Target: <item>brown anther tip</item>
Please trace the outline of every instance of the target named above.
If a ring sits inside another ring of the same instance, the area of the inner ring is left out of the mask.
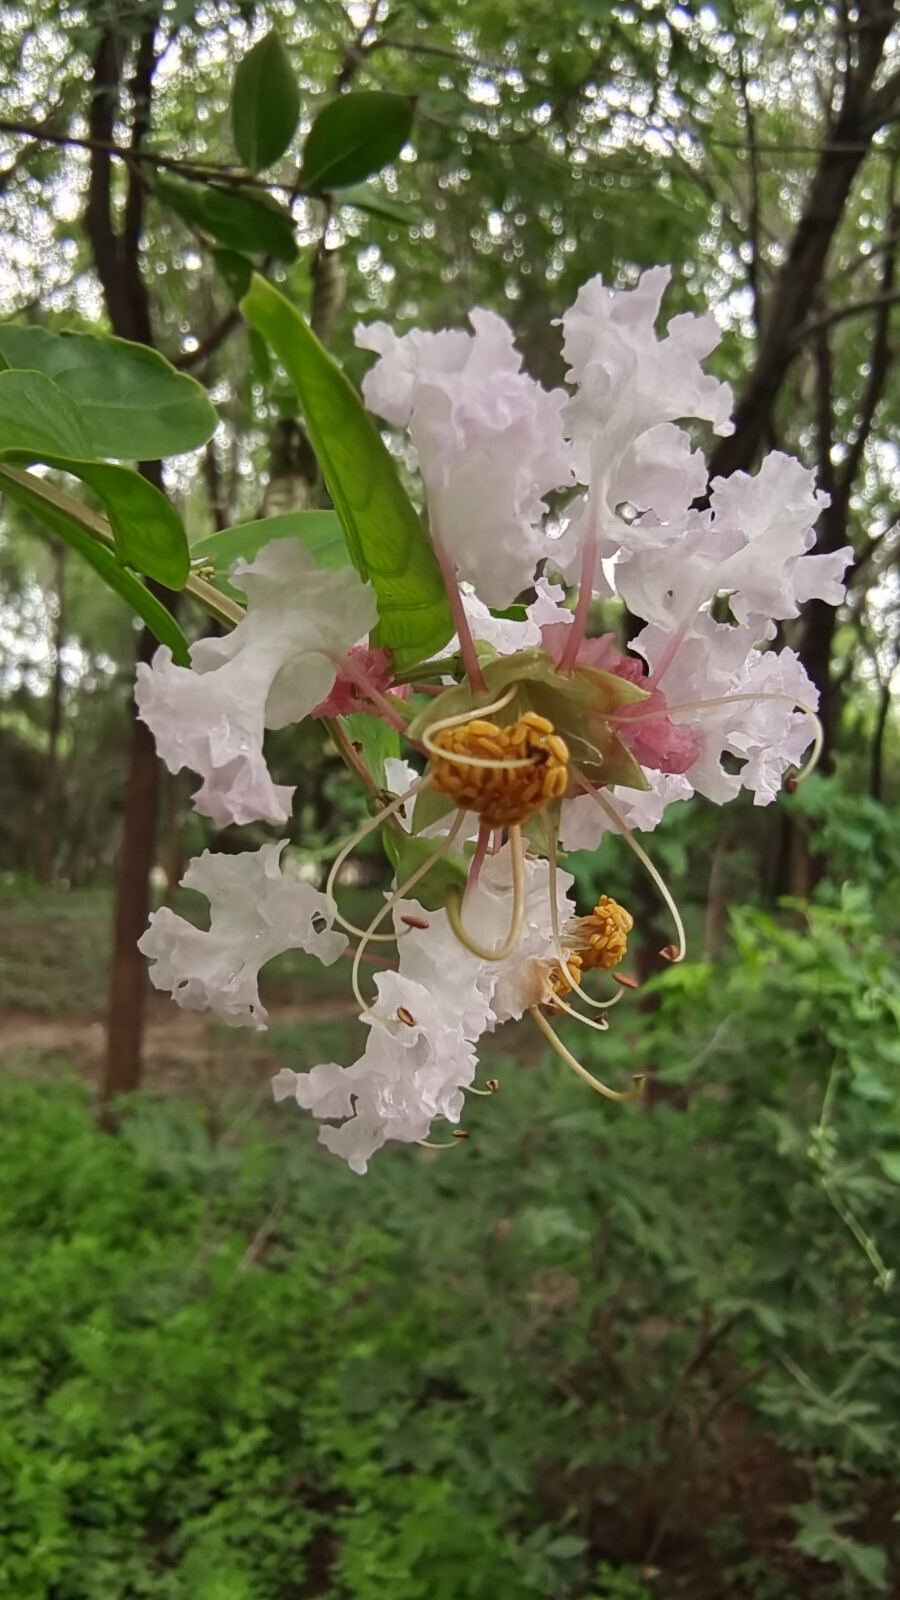
[[[668,962],[674,962],[678,960],[679,952],[677,946],[670,944],[660,950],[659,955]]]
[[[799,781],[798,774],[794,771],[789,771],[785,776],[783,780],[783,788],[786,793],[793,794],[797,791]]]
[[[413,929],[423,930],[427,930],[430,925],[427,919],[420,918],[413,915],[402,914],[400,919],[405,925]]]
[[[466,1140],[470,1138],[469,1131],[458,1129],[452,1131],[452,1138],[460,1140]]]
[[[417,1024],[415,1017],[407,1007],[401,1005],[397,1009],[396,1016],[399,1021],[409,1027],[415,1027]]]
[[[500,1085],[498,1078],[492,1078],[486,1081],[486,1088],[491,1095],[499,1091]]]
[[[621,973],[613,971],[609,975],[621,986],[630,989],[637,989],[639,985],[637,980],[629,974]]]

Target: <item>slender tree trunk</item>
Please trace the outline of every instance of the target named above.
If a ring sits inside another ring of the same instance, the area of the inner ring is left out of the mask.
[[[122,840],[118,859],[113,934],[113,953],[107,1019],[107,1049],[101,1096],[101,1123],[109,1129],[116,1127],[112,1104],[118,1096],[136,1091],[141,1081],[143,1022],[147,989],[146,963],[136,945],[146,928],[149,914],[149,879],[155,851],[159,780],[159,767],[152,733],[136,716],[132,715],[129,762],[124,795]],[[158,642],[146,628],[141,637],[139,660],[149,660]]]
[[[92,146],[85,224],[112,329],[118,336],[154,346],[150,298],[142,272],[140,251],[145,193],[138,163],[131,166],[119,231],[115,225],[109,151],[119,110],[125,54],[133,48],[130,90],[132,106],[131,149],[138,152],[149,127],[158,19],[152,6],[142,14],[135,38],[133,18],[118,30],[115,11],[104,13],[104,29],[94,55],[88,123]],[[159,784],[159,770],[152,735],[133,713],[129,765],[125,788],[123,830],[118,867],[105,1070],[101,1096],[103,1126],[114,1127],[113,1100],[140,1085],[143,1018],[147,985],[145,963],[137,947],[149,913],[149,879],[155,848]],[[164,488],[160,462],[139,463],[139,471],[157,487]],[[137,658],[147,662],[157,646],[153,634],[143,629]],[[153,592],[174,611],[177,597],[152,583]]]
[[[54,541],[53,552],[54,586],[56,611],[52,651],[53,656],[47,755],[40,810],[36,866],[36,877],[41,884],[48,884],[52,879],[56,855],[56,842],[61,780],[59,745],[62,726],[64,691],[62,653],[65,640],[65,604],[66,546]]]
[[[883,782],[884,746],[892,702],[892,677],[880,685],[878,713],[871,746],[869,791],[871,798],[879,802],[883,800]]]
[[[730,828],[726,826],[720,830],[713,853],[708,886],[704,934],[704,954],[707,962],[715,962],[721,958],[727,936],[727,918],[729,899],[728,869],[727,864],[732,842]]]

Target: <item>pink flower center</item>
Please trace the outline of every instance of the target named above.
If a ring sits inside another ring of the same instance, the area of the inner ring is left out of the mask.
[[[616,712],[616,730],[640,766],[675,774],[686,773],[699,757],[702,745],[701,736],[689,726],[675,723],[670,719],[664,694],[659,688],[652,688],[647,698]],[[644,687],[647,676],[645,664],[636,658],[625,655],[616,646],[613,635],[608,634],[594,638],[585,638],[579,648],[576,665],[605,671],[639,687]],[[565,624],[553,624],[542,629],[542,644],[556,663],[560,661],[567,643],[570,630]]]

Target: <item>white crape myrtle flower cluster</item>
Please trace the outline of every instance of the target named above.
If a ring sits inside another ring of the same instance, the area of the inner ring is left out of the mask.
[[[701,365],[719,340],[714,318],[681,314],[656,330],[669,272],[660,267],[622,291],[591,280],[561,321],[568,387],[548,392],[523,370],[509,327],[489,310],[470,313],[471,331],[396,333],[383,322],[357,329],[357,342],[378,355],[362,386],[369,410],[410,435],[424,486],[430,536],[445,578],[457,633],[436,656],[395,683],[389,652],[371,647],[378,596],[350,567],[324,572],[294,539],[279,539],[233,570],[233,582],[247,595],[247,615],[228,637],[201,640],[182,669],[164,648],[138,673],[137,704],[171,770],[187,766],[202,777],[195,808],[217,823],[287,822],[293,790],[273,782],[264,756],[264,732],[316,715],[334,731],[350,703],[404,730],[415,765],[392,759],[369,784],[373,824],[435,852],[393,887],[377,923],[393,923],[397,953],[363,996],[358,973],[376,923],[362,934],[342,918],[334,891],[343,850],[323,891],[298,881],[276,845],[235,857],[203,854],[184,879],[210,899],[210,930],[202,932],[168,910],[156,913],[142,942],[154,983],[187,1007],[210,1007],[231,1024],[265,1025],[256,982],[261,965],[286,948],[301,948],[327,963],[354,954],[352,981],[369,1034],[359,1061],[279,1074],[273,1088],[321,1120],[320,1141],[360,1172],[385,1141],[426,1141],[435,1118],[457,1123],[477,1075],[477,1042],[500,1023],[530,1013],[553,1042],[548,1017],[579,999],[599,1010],[578,977],[621,961],[631,917],[605,895],[590,917],[578,919],[555,850],[596,849],[607,831],[651,832],[668,806],[697,792],[720,804],[747,788],[760,806],[772,802],[813,742],[817,694],[794,650],[772,648],[779,627],[813,597],[838,605],[850,552],[812,554],[824,497],[800,462],[775,451],[756,472],[707,483],[706,463],[685,421],[729,433],[732,393]],[[586,632],[592,597],[615,595],[644,623],[628,654]],[[434,897],[438,861],[462,873],[461,886]],[[562,1045],[557,1052],[587,1076]]]

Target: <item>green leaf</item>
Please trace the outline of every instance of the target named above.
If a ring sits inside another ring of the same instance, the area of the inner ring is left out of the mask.
[[[298,538],[321,567],[336,569],[346,566],[350,559],[338,517],[334,511],[310,511],[284,514],[241,524],[206,536],[192,546],[191,555],[201,557],[213,565],[217,574],[226,575],[232,563],[239,558],[252,559],[262,547],[274,539]]]
[[[230,249],[255,255],[267,255],[281,261],[292,262],[298,255],[293,222],[288,212],[268,195],[256,190],[251,194],[239,188],[226,189],[216,185],[192,183],[159,172],[153,182],[159,198],[189,224],[199,228]]]
[[[400,95],[379,91],[361,91],[342,95],[326,104],[314,120],[304,147],[301,176],[305,190],[313,192],[328,192],[360,183],[394,161],[410,137],[413,122],[414,100]]]
[[[339,205],[350,205],[369,214],[409,226],[419,220],[416,212],[409,206],[364,184],[344,187],[336,198]]]
[[[91,532],[91,514],[86,510],[84,522],[55,503],[53,487],[25,473],[12,472],[0,466],[0,490],[25,508],[81,554],[94,568],[107,585],[124,599],[149,627],[159,641],[169,646],[177,663],[187,667],[190,663],[188,642],[170,613],[133,572],[122,566],[116,555]]]
[[[900,1184],[900,1151],[895,1150],[891,1151],[883,1151],[879,1153],[877,1159],[883,1173],[893,1183]]]
[[[150,461],[196,449],[211,437],[219,417],[201,385],[188,375],[176,371],[160,354],[142,345],[112,337],[83,334],[55,334],[45,329],[8,323],[0,325],[0,353],[10,369],[28,369],[52,380],[76,408],[87,444],[79,450],[63,449],[61,438],[56,446],[63,454]]]
[[[126,467],[105,463],[70,462],[47,457],[47,464],[73,473],[94,490],[103,503],[116,539],[116,553],[119,560],[172,589],[182,589],[190,574],[190,556],[183,524],[166,496],[138,473]]]
[[[468,880],[469,864],[465,856],[451,848],[437,860],[433,869],[425,874],[410,892],[426,910],[437,910],[443,907],[451,890],[462,893]],[[425,839],[407,834],[398,826],[384,829],[383,842],[386,853],[395,871],[398,885],[402,885],[438,851],[442,841],[434,838]]]
[[[76,458],[91,457],[91,442],[83,426],[78,407],[53,381],[37,371],[7,370],[0,373],[0,454],[24,451],[33,457],[48,452]]]
[[[41,373],[8,370],[0,373],[0,460],[27,466],[37,461],[79,478],[98,495],[104,506],[114,534],[118,559],[173,589],[183,588],[190,571],[189,551],[182,523],[164,494],[131,468],[111,463],[80,459],[86,443],[77,408],[64,392]]]
[[[362,577],[374,585],[380,618],[371,643],[393,649],[396,668],[408,667],[441,649],[453,633],[452,618],[438,563],[421,522],[403,488],[394,463],[375,424],[350,383],[316,339],[302,317],[278,291],[257,275],[241,306],[249,321],[267,338],[298,392],[312,443],[341,523],[351,559]]]
[[[399,733],[377,717],[361,712],[356,712],[338,719],[352,742],[358,749],[364,763],[380,788],[384,788],[386,782],[384,765],[385,759],[399,759],[401,755],[401,743]]]
[[[253,268],[252,263],[246,256],[223,247],[211,250],[211,255],[214,265],[228,288],[235,301],[239,302],[248,289],[252,280]]]
[[[272,30],[243,57],[236,70],[232,100],[232,126],[236,150],[247,167],[255,172],[271,165],[286,151],[296,131],[300,114],[300,92],[287,50],[277,32]]]

